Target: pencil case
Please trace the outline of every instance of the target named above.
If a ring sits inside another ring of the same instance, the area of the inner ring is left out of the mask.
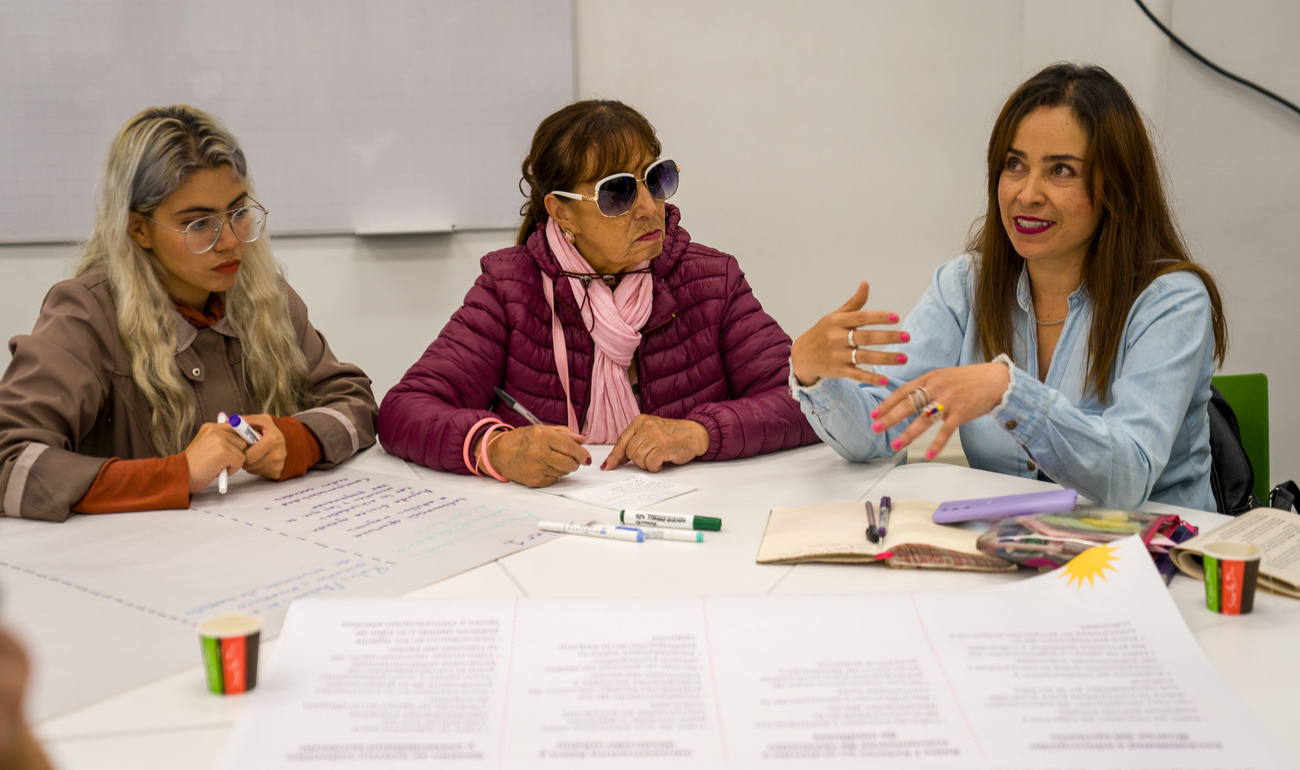
[[[1079,554],[1097,545],[1135,535],[1139,536],[1152,554],[1162,574],[1170,575],[1175,568],[1167,553],[1171,547],[1195,535],[1198,529],[1174,515],[1096,508],[1081,508],[1070,512],[1013,517],[1000,520],[978,538],[977,547],[984,552],[1032,568],[1055,568],[1061,566]]]

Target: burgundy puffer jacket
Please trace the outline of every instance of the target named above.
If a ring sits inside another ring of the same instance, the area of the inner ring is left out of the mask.
[[[753,295],[734,257],[691,242],[689,234],[678,226],[680,210],[668,204],[663,253],[652,260],[653,304],[636,356],[641,412],[671,419],[689,419],[705,425],[710,437],[709,449],[699,460],[724,460],[770,452],[818,441],[787,386],[791,341]],[[527,422],[495,397],[493,386],[500,386],[545,423],[563,425],[567,422],[566,402],[553,357],[551,315],[542,289],[542,272],[555,279],[560,269],[539,227],[523,245],[490,253],[481,260],[482,272],[457,311],[425,352],[383,399],[378,420],[379,439],[388,453],[435,469],[467,474],[461,453],[466,433],[481,418],[494,416],[515,426]],[[580,425],[585,424],[595,346],[581,319],[570,280],[555,280],[555,300],[567,347],[573,404]]]

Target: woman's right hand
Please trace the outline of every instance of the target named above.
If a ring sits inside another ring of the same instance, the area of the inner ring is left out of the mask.
[[[823,378],[847,377],[864,383],[881,385],[888,384],[888,377],[860,369],[859,365],[891,366],[906,363],[906,354],[889,353],[862,348],[868,345],[884,345],[910,341],[908,332],[862,330],[857,327],[897,323],[900,317],[893,312],[861,310],[869,296],[869,284],[863,280],[854,295],[841,307],[821,319],[810,329],[794,341],[791,354],[792,369],[795,377],[804,386],[811,386]]]
[[[188,463],[190,480],[189,488],[190,494],[195,494],[212,482],[219,474],[222,468],[232,473],[242,468],[245,458],[246,442],[229,426],[216,423],[205,423],[200,428],[197,434],[184,451]]]
[[[507,479],[533,488],[549,486],[562,477],[591,462],[591,455],[582,445],[587,439],[583,436],[572,432],[565,426],[530,425],[517,428],[506,433],[492,442],[487,449],[487,459],[498,474]]]

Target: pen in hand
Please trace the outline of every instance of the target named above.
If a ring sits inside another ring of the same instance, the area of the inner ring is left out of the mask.
[[[228,474],[227,469],[223,467],[220,472],[218,478],[218,490],[220,494],[226,494],[228,487]],[[217,424],[228,424],[227,415],[223,412],[219,412],[217,418]]]
[[[865,506],[868,522],[868,527],[866,531],[866,537],[872,543],[878,543],[880,539],[876,521],[874,507],[870,501],[866,501]]]
[[[501,387],[493,387],[494,391],[508,407],[525,418],[533,425],[543,425],[542,421],[533,414],[516,400],[509,395]]]

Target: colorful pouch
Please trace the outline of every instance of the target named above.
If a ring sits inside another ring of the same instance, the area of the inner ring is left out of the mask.
[[[979,537],[977,547],[983,552],[1027,566],[1038,568],[1057,568],[1093,546],[1134,535],[1139,535],[1152,554],[1158,568],[1167,577],[1177,569],[1167,553],[1171,547],[1195,535],[1198,529],[1175,515],[1097,508],[1078,508],[1071,512],[1010,517],[999,521]]]

